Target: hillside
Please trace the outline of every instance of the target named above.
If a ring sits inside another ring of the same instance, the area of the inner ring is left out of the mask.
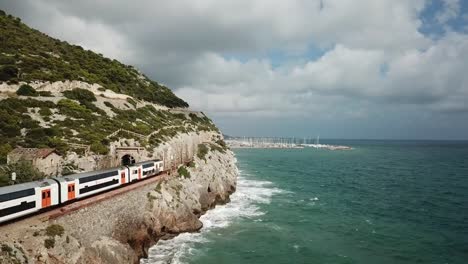
[[[219,131],[212,121],[202,113],[190,111],[187,103],[173,94],[171,90],[147,78],[134,68],[104,57],[101,55],[50,37],[23,24],[19,19],[0,11],[0,164],[6,163],[6,154],[16,147],[49,147],[57,149],[61,156],[73,151],[80,155],[80,149],[74,149],[74,144],[89,146],[91,153],[97,155],[107,155],[112,142],[127,139],[138,141],[137,145],[144,147],[152,154],[153,149],[171,138],[183,133],[198,133],[202,131]]]
[[[38,80],[43,81],[79,80],[89,83],[96,83],[115,92],[129,95],[136,98],[170,107],[188,107],[187,103],[174,95],[170,89],[149,79],[131,66],[126,65],[93,52],[57,39],[52,38],[23,24],[20,19],[7,14],[0,10],[0,81],[6,81],[10,83],[17,83],[21,81],[29,82]]]

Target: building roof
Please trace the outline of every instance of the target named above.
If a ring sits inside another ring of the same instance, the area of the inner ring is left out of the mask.
[[[57,154],[55,149],[53,148],[26,148],[18,147],[9,153],[9,155],[18,155],[22,157],[20,158],[27,160],[31,160],[39,158],[45,158],[50,155],[50,154],[55,153]]]

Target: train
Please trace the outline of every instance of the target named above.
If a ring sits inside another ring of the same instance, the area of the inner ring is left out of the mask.
[[[95,171],[75,174],[36,181],[8,186],[0,187],[0,224],[21,217],[41,211],[60,206],[89,196],[108,191],[115,188],[129,184],[133,182],[157,175],[164,171],[164,163],[160,160],[150,160],[125,166]]]

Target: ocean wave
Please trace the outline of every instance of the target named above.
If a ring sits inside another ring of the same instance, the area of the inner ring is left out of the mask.
[[[175,264],[184,263],[184,259],[187,259],[199,252],[200,244],[209,242],[205,235],[218,229],[227,227],[232,223],[241,219],[252,219],[252,221],[260,221],[258,217],[264,214],[259,205],[264,204],[269,204],[273,195],[286,192],[273,186],[271,182],[250,179],[249,175],[242,171],[237,183],[237,191],[231,195],[231,202],[225,205],[220,205],[205,214],[199,218],[203,223],[203,227],[199,233],[183,233],[172,239],[159,241],[155,246],[150,249],[148,259],[141,260],[141,264],[148,264],[171,263]]]

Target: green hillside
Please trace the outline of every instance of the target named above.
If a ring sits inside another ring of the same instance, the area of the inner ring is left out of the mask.
[[[63,92],[55,92],[37,91],[28,84],[19,85],[16,93],[0,94],[0,164],[6,162],[7,153],[17,146],[28,147],[55,147],[62,155],[73,149],[72,142],[89,146],[94,154],[107,154],[109,150],[109,143],[120,138],[134,138],[149,149],[155,147],[180,133],[207,131],[218,131],[212,121],[202,113],[191,112],[186,109],[170,109],[174,107],[188,107],[187,103],[175,96],[168,88],[146,78],[141,79],[139,73],[133,67],[124,65],[117,61],[108,59],[100,55],[52,38],[25,25],[18,19],[0,12],[0,83],[16,84],[19,82],[42,81],[77,80],[89,83],[98,83],[110,90],[132,96],[133,98],[122,99],[108,98],[101,94],[96,94],[88,90],[77,88]],[[172,107],[166,110],[152,103]],[[110,136],[119,129],[126,130],[114,136]]]
[[[140,73],[134,68],[103,56],[75,45],[52,38],[22,23],[20,19],[7,14],[0,9],[0,81],[6,81],[13,84],[23,80],[27,82],[36,80],[45,81],[79,80],[91,83],[97,83],[110,90],[132,96],[136,98],[170,107],[188,107],[187,103],[174,95],[170,89],[151,80],[146,77],[140,78]]]

